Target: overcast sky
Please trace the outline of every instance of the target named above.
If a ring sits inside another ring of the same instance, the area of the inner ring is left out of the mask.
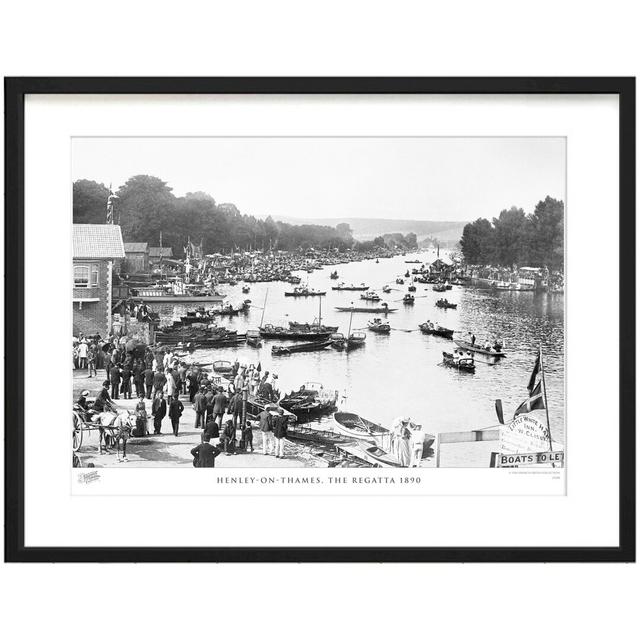
[[[285,216],[304,219],[317,218],[358,217],[458,221],[497,216],[502,209],[515,205],[531,212],[536,203],[548,195],[565,201],[565,138],[74,138],[72,148],[72,179],[91,179],[118,188],[132,175],[149,174],[166,180],[177,197],[191,191],[206,191],[219,203],[232,202],[245,214]]]

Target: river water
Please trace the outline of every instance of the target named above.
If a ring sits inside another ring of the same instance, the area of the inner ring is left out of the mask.
[[[336,311],[335,306],[365,306],[373,304],[359,300],[360,292],[331,291],[331,286],[337,282],[366,283],[397,311],[387,316],[392,328],[390,336],[367,332],[366,346],[348,353],[332,350],[271,357],[271,346],[287,342],[266,340],[260,350],[244,345],[233,348],[195,351],[192,359],[202,362],[224,359],[244,363],[261,363],[262,369],[278,373],[281,391],[285,393],[309,381],[322,382],[326,388],[340,390],[344,410],[353,411],[373,421],[386,425],[399,415],[409,416],[429,433],[475,429],[497,424],[494,401],[502,398],[505,419],[509,419],[517,407],[527,396],[527,385],[540,344],[543,352],[550,423],[553,439],[564,444],[564,299],[563,295],[528,292],[495,292],[490,290],[455,286],[445,293],[434,292],[431,285],[417,283],[416,300],[413,308],[400,302],[410,281],[396,286],[395,279],[418,265],[404,263],[415,258],[431,263],[437,255],[427,251],[388,259],[372,260],[328,267],[310,274],[299,272],[303,283],[328,293],[322,299],[322,324],[338,325],[341,332],[347,333],[350,314]],[[319,298],[285,298],[284,293],[291,285],[279,282],[250,283],[251,293],[242,295],[241,284],[219,288],[235,306],[248,297],[255,305],[246,316],[220,319],[220,324],[241,332],[259,327],[267,294],[264,322],[286,326],[289,321],[312,322],[319,316]],[[423,335],[417,326],[428,319],[464,334],[472,330],[481,342],[487,335],[503,337],[508,356],[495,364],[488,364],[476,357],[476,373],[463,373],[441,365],[443,350],[452,351],[455,343],[438,337]],[[164,318],[178,317],[194,306],[154,305]],[[354,314],[352,330],[364,328],[375,314]],[[442,296],[457,304],[456,310],[438,309],[433,304]],[[328,278],[334,268],[339,272],[339,281]],[[387,283],[394,289],[388,294],[382,294],[381,289]],[[544,412],[535,412],[544,421]]]

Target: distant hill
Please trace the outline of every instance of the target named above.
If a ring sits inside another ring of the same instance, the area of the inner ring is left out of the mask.
[[[369,240],[386,233],[404,233],[413,232],[417,235],[419,240],[427,236],[437,237],[442,243],[454,243],[460,240],[466,222],[408,220],[365,218],[326,218],[304,219],[280,216],[274,216],[274,219],[291,224],[309,224],[326,225],[334,227],[338,224],[345,223],[350,225],[355,239],[360,241]]]

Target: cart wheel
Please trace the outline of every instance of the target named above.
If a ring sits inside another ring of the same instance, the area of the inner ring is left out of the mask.
[[[83,436],[83,424],[81,420],[78,415],[74,413],[73,416],[73,452],[78,451],[82,444]]]

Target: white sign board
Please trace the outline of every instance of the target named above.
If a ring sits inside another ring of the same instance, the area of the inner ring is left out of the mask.
[[[517,454],[500,453],[497,457],[497,467],[515,467],[528,465],[545,464],[552,464],[562,467],[564,462],[564,451],[549,451],[544,452]]]
[[[521,414],[511,422],[500,427],[500,453],[531,453],[549,451],[550,447],[549,428],[539,420],[529,414]]]

